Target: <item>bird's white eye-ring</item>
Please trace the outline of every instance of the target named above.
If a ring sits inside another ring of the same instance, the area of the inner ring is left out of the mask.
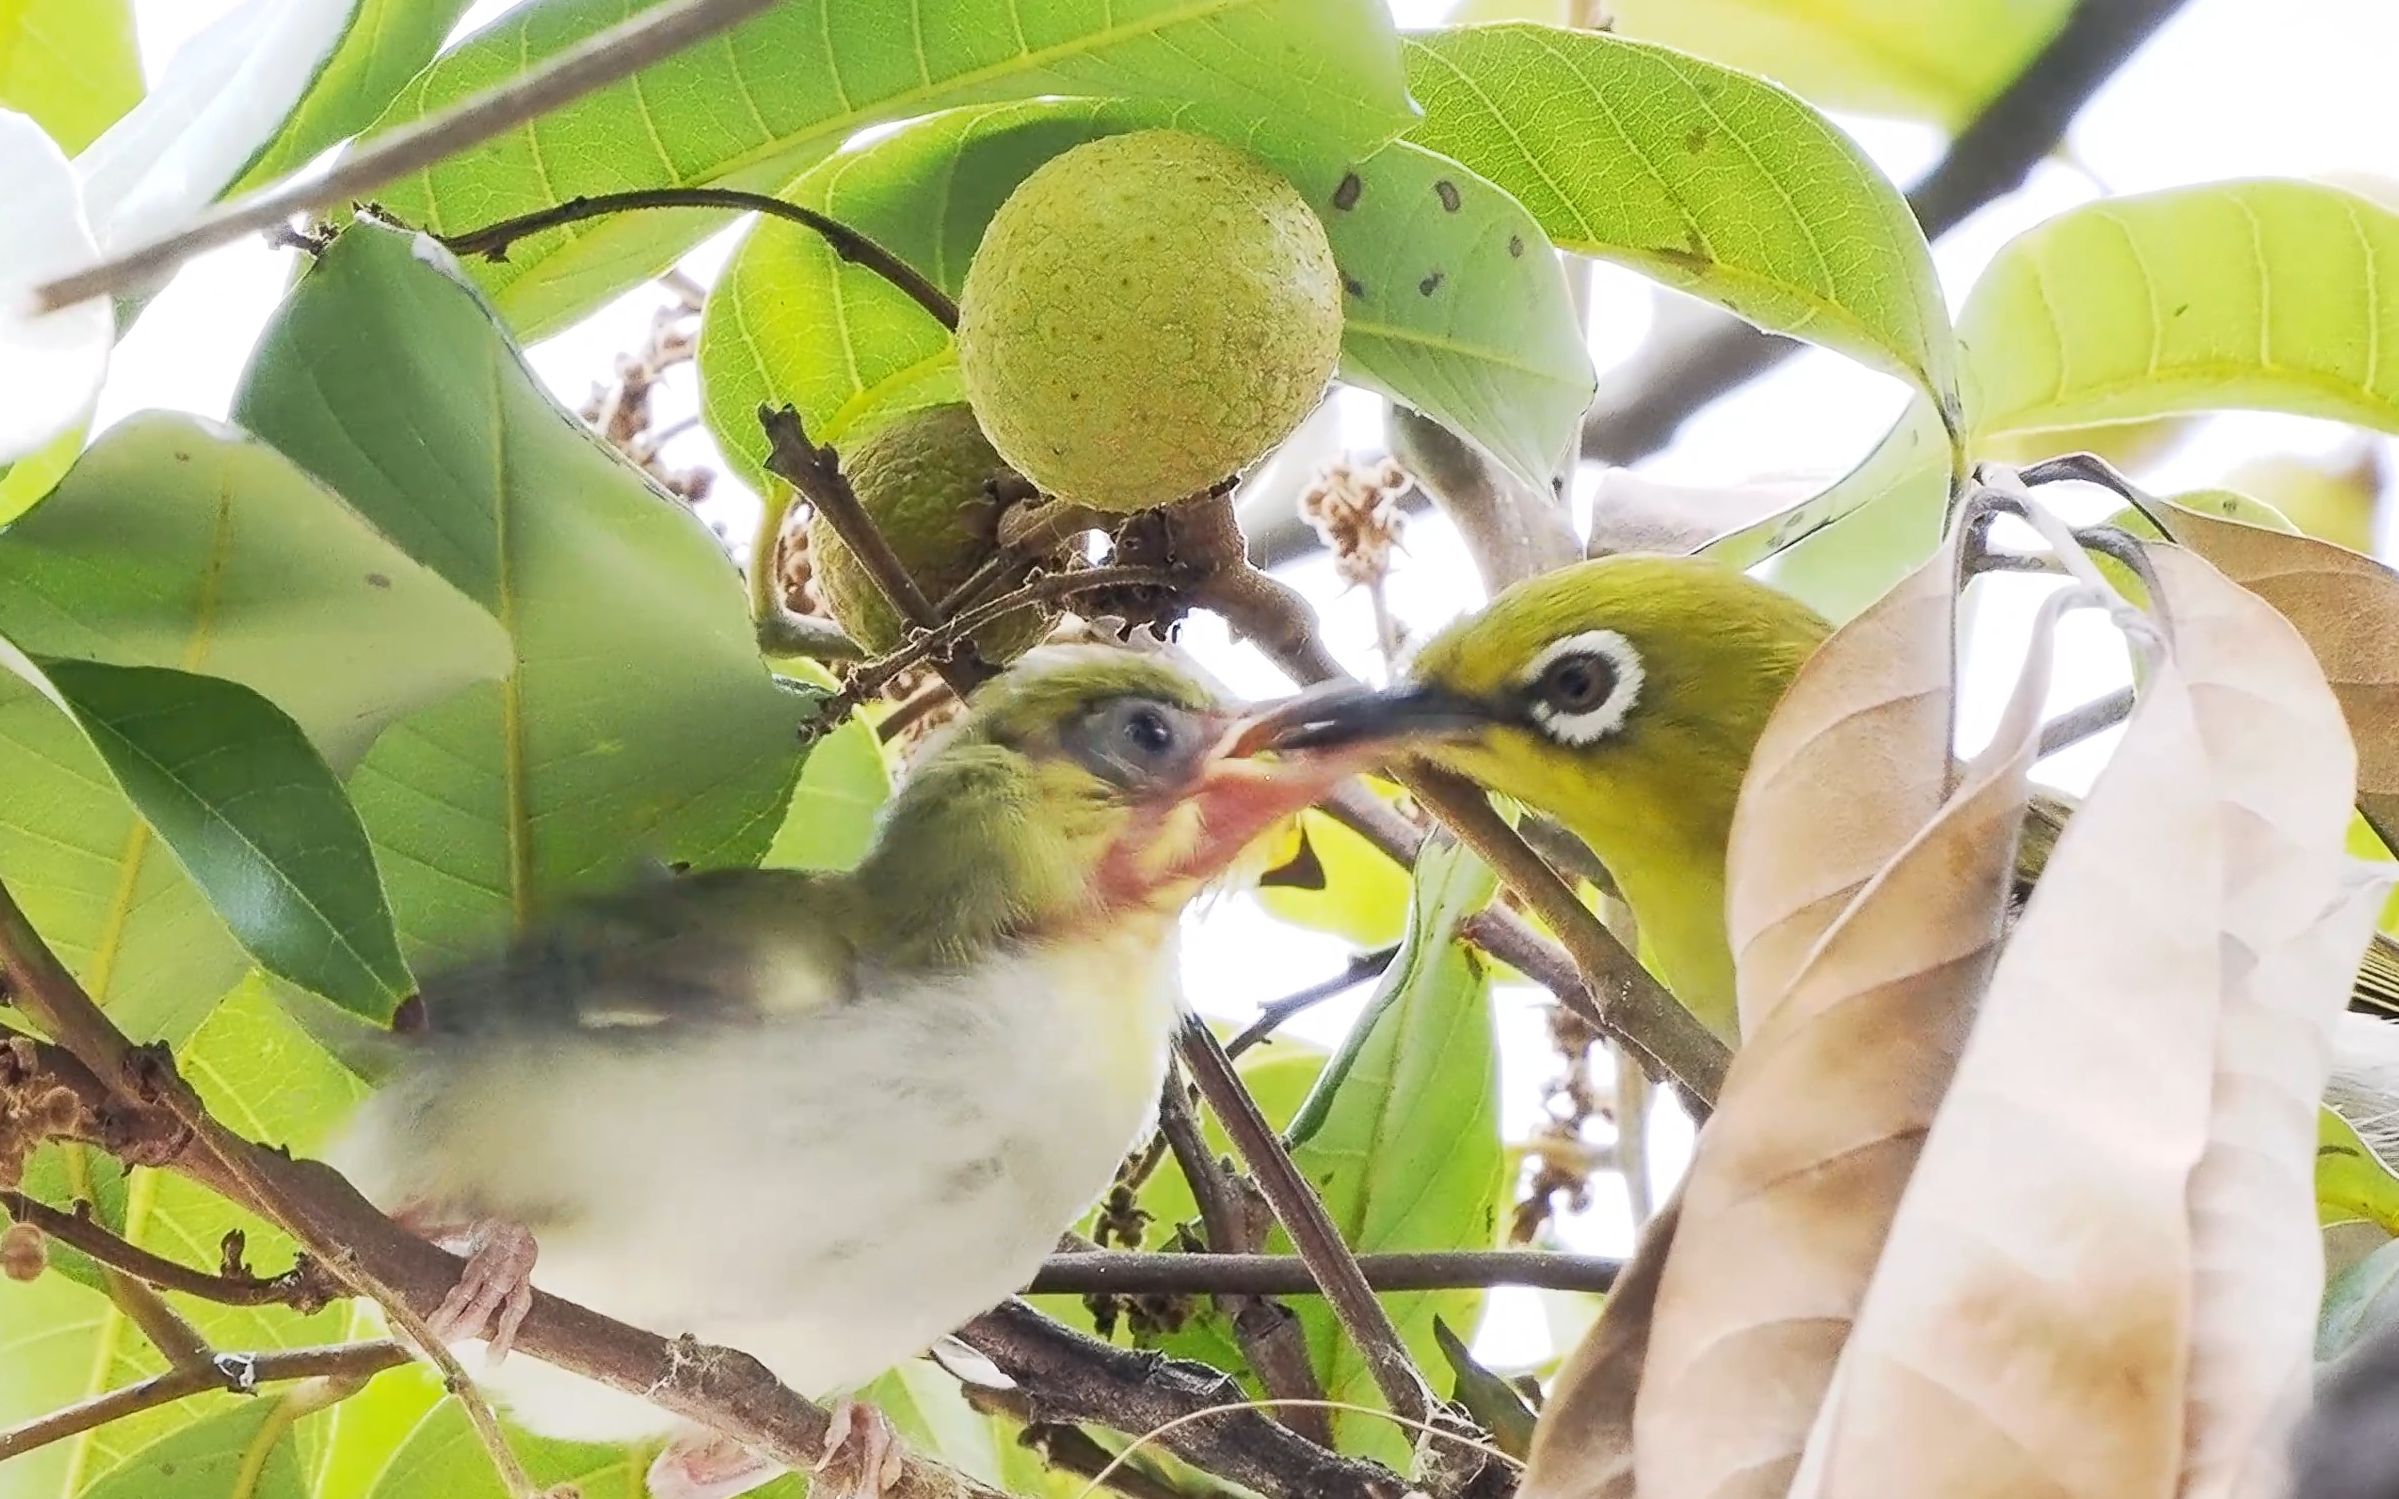
[[[1622,634],[1603,629],[1577,633],[1554,641],[1537,654],[1518,679],[1528,696],[1530,717],[1543,732],[1559,742],[1577,747],[1591,745],[1619,731],[1638,702],[1645,677],[1640,655]]]

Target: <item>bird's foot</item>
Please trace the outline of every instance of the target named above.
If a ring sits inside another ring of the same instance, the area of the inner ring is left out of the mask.
[[[812,1469],[817,1478],[810,1488],[815,1499],[878,1499],[897,1482],[905,1459],[895,1427],[876,1407],[844,1397],[833,1404],[824,1453]]]
[[[649,1467],[646,1483],[651,1499],[731,1499],[772,1479],[782,1471],[780,1466],[729,1437],[705,1430],[691,1430],[674,1438]]]
[[[488,1339],[487,1363],[496,1365],[506,1357],[534,1299],[530,1277],[539,1250],[533,1234],[522,1225],[502,1220],[480,1220],[460,1235],[435,1240],[466,1255],[466,1264],[455,1286],[427,1322],[428,1330],[445,1342],[481,1338]]]

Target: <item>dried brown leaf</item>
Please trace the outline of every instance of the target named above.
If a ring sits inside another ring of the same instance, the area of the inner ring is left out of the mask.
[[[1956,567],[1953,542],[1830,638],[1803,666],[1762,733],[1746,774],[1729,838],[1726,905],[1729,941],[1736,958],[1739,1014],[1743,1036],[1755,1034],[1821,936],[1860,889],[1932,816],[1947,793],[1953,709],[1953,602]]]
[[[1928,1138],[1842,1361],[1840,1388],[1812,1442],[1806,1495],[2073,1496],[2077,1499],[2165,1499],[2180,1467],[2191,1253],[2183,1189],[2205,1143],[2215,1027],[2223,861],[2209,770],[2181,673],[2162,662],[2114,760],[2071,825],[1999,962],[1976,1029]]]
[[[2359,878],[2344,848],[2357,761],[2339,707],[2300,634],[2270,607],[2191,553],[2154,547],[2152,557],[2205,747],[2225,795],[2219,804],[2226,872],[2223,993],[2206,1150],[2188,1185],[2195,1287],[2182,1487],[2186,1499],[2260,1499],[2283,1492],[2285,1440],[2310,1391],[2314,1322],[2323,1291],[2323,1255],[2313,1207],[2318,1101],[2324,1093],[2330,1037],[2379,903],[2381,883]]]
[[[2280,533],[2207,515],[2164,501],[2144,502],[2169,537],[2194,551],[2289,620],[2310,647],[2345,716],[2358,755],[2358,805],[2388,844],[2399,837],[2399,573],[2371,558],[2309,536]]]
[[[1651,1317],[1661,1271],[1676,1234],[1681,1198],[1672,1197],[1646,1226],[1635,1255],[1615,1281],[1600,1316],[1566,1360],[1554,1382],[1534,1432],[1527,1467],[1517,1499],[1634,1499],[1632,1425],[1635,1392],[1650,1335]]]
[[[1735,1058],[1718,1110],[1704,1129],[1684,1192],[1683,1224],[1664,1270],[1635,1416],[1638,1481],[1643,1499],[1777,1499],[1786,1492],[1924,1138],[1951,1077],[1999,944],[2047,685],[2052,611],[2045,612],[1998,733],[1954,794],[1855,896]],[[1849,815],[1850,801],[1825,803],[1821,787],[1782,783],[1764,791],[1808,803],[1818,824]],[[1921,747],[1936,776],[1948,766],[1945,742]],[[1915,649],[1909,641],[1890,659],[1903,674]]]

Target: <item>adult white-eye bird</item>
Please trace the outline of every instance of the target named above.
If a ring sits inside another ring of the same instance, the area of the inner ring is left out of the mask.
[[[1415,752],[1555,819],[1588,845],[1612,876],[1634,914],[1646,963],[1682,1003],[1728,1040],[1735,1034],[1734,966],[1725,920],[1726,853],[1734,808],[1751,754],[1769,716],[1803,663],[1831,632],[1828,623],[1800,601],[1743,574],[1693,556],[1617,555],[1576,564],[1518,583],[1426,643],[1408,666],[1409,683],[1381,692],[1337,689],[1294,701],[1286,743],[1326,746],[1415,732]],[[2399,964],[2379,945],[2358,980],[2353,1007],[2399,1010]],[[2021,876],[2031,878],[2047,843],[2029,839]]]
[[[500,1362],[537,1286],[662,1335],[692,1334],[747,1350],[803,1394],[836,1397],[913,1355],[1022,1286],[1150,1128],[1180,1007],[1175,940],[1181,908],[1252,843],[1362,762],[1350,748],[1287,754],[1187,672],[1156,655],[1088,646],[1040,653],[975,693],[968,716],[919,762],[853,873],[723,871],[679,877],[576,905],[490,959],[425,984],[426,1027],[397,1077],[367,1104],[335,1158],[373,1200],[425,1235],[465,1250],[468,1269],[434,1324],[445,1339],[488,1339],[487,1382],[525,1426],[583,1441],[673,1437],[649,1474],[661,1499],[706,1499],[743,1492],[776,1471],[753,1453],[632,1397],[522,1356]],[[888,1426],[844,1402],[834,1437],[870,1491],[896,1468]]]

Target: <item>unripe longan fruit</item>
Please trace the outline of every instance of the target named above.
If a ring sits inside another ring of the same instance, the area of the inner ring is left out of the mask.
[[[1106,138],[1067,151],[1032,173],[1000,207],[970,264],[961,297],[958,354],[969,402],[999,453],[1044,492],[1102,510],[1127,513],[1185,498],[1238,473],[1285,439],[1321,398],[1336,364],[1342,328],[1341,279],[1321,222],[1289,181],[1229,144],[1185,131],[1151,130]]]
[[[862,504],[922,593],[935,602],[960,585],[997,551],[995,537],[1005,488],[1018,479],[988,443],[968,406],[956,403],[903,413],[876,427],[841,459],[843,471]],[[858,645],[878,655],[900,644],[908,624],[828,522],[820,514],[809,521],[808,545],[815,586],[838,624]],[[1050,627],[1052,612],[1028,607],[995,620],[973,636],[978,653],[997,666],[1039,643]]]

